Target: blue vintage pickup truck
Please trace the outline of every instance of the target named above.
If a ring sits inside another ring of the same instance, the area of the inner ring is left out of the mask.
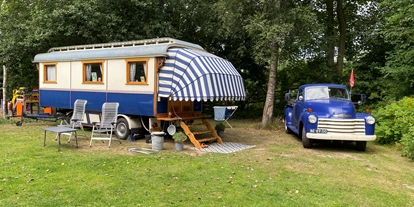
[[[356,150],[365,152],[367,141],[373,141],[377,138],[374,134],[375,126],[375,119],[370,113],[356,113],[355,104],[362,104],[365,100],[365,95],[360,95],[360,99],[356,102],[352,102],[350,94],[346,86],[337,84],[307,84],[300,86],[297,90],[292,90],[285,94],[285,98],[288,104],[285,110],[285,116],[284,120],[286,133],[294,133],[300,136],[302,140],[303,147],[307,148],[311,148],[314,140],[329,140],[352,141],[356,141]]]

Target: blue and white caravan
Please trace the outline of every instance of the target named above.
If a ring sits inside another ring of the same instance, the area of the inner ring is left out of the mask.
[[[37,54],[34,58],[34,62],[38,64],[39,72],[39,83],[40,103],[41,107],[50,107],[62,110],[71,110],[76,99],[84,99],[88,101],[86,106],[87,114],[84,120],[85,123],[99,122],[99,113],[104,102],[119,102],[119,110],[115,135],[124,140],[133,133],[141,134],[145,131],[141,129],[152,127],[162,120],[167,121],[184,117],[196,117],[201,115],[202,101],[215,100],[244,100],[246,96],[242,78],[230,62],[205,51],[201,46],[187,42],[170,38],[157,38],[144,40],[124,42],[72,46],[52,48],[46,53]]]

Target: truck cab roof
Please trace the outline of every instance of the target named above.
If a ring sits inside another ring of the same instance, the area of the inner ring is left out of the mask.
[[[302,90],[306,88],[311,87],[324,86],[336,88],[342,88],[347,90],[348,88],[346,86],[339,84],[323,83],[318,83],[316,84],[308,84],[302,85],[298,88],[301,89],[302,89]]]

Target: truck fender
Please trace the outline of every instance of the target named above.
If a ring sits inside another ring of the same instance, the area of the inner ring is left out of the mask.
[[[306,128],[305,129],[306,131],[307,127],[306,127],[308,123],[308,118],[310,114],[307,112],[303,112],[301,116],[301,122],[300,120],[301,124],[300,125]]]
[[[285,115],[284,113],[285,119],[285,121],[288,122],[292,122],[292,109],[291,107],[287,107],[285,110]]]
[[[309,129],[315,124],[312,124],[308,122],[308,117],[313,113],[310,113],[306,111],[305,110],[302,114],[300,124],[300,129],[299,129],[301,132],[302,128],[303,127],[304,127],[306,132],[309,132]]]

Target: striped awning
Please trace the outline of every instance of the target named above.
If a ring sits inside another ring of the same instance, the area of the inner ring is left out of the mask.
[[[192,100],[190,101],[226,100],[235,101],[244,100],[246,96],[242,77],[229,61],[225,60],[214,55],[206,52],[196,50],[180,48],[168,49],[168,56],[163,67],[161,67],[159,74],[159,97],[165,97],[171,100]]]

